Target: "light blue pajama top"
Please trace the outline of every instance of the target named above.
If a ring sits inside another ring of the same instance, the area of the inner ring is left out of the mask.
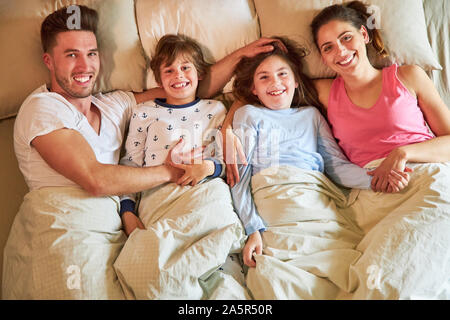
[[[267,167],[287,165],[307,170],[314,170],[326,173],[335,183],[351,188],[369,189],[372,177],[368,175],[366,170],[350,162],[343,153],[335,140],[325,119],[315,107],[307,107],[273,110],[261,106],[246,105],[236,111],[233,121],[233,130],[242,143],[246,156],[248,166],[238,165],[240,180],[231,190],[235,209],[244,225],[247,234],[265,230],[264,222],[258,213],[251,192],[251,177]]]

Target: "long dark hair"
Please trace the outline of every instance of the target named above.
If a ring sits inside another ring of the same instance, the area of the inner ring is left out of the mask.
[[[379,30],[375,28],[367,28],[367,22],[370,17],[367,6],[363,3],[359,1],[352,1],[341,5],[332,5],[325,8],[314,18],[310,26],[316,46],[318,47],[317,36],[320,27],[331,21],[336,20],[347,22],[352,24],[358,31],[363,25],[369,33],[369,42],[373,47],[378,55],[384,58],[389,55],[381,37]]]
[[[306,49],[295,42],[284,37],[273,37],[283,43],[287,51],[276,42],[270,43],[275,47],[272,51],[260,54],[251,58],[243,58],[236,67],[234,72],[235,78],[233,85],[233,94],[235,98],[250,104],[257,104],[262,105],[257,96],[252,93],[254,74],[259,65],[267,58],[271,56],[277,56],[287,63],[293,72],[296,81],[299,85],[298,90],[295,91],[292,103],[292,107],[298,107],[304,105],[312,105],[317,107],[323,112],[323,106],[319,101],[317,91],[311,80],[302,72],[303,68],[303,59],[307,54]]]

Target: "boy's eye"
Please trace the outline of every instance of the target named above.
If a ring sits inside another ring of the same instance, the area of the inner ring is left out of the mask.
[[[183,71],[190,69],[190,66],[184,66],[183,65],[182,70],[185,70]]]
[[[74,53],[71,53],[67,54],[67,57],[75,57],[75,54]]]
[[[87,55],[92,56],[97,56],[97,52],[91,52]]]
[[[350,35],[346,35],[342,38],[346,41],[348,41],[352,39],[352,36]]]

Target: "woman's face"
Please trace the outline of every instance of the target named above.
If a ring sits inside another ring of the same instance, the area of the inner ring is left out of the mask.
[[[269,56],[258,66],[253,77],[253,86],[252,93],[257,96],[264,106],[270,109],[277,110],[290,108],[296,88],[299,86],[295,79],[293,71],[287,63],[281,58],[277,56]]]
[[[317,44],[323,60],[325,64],[340,75],[353,74],[362,61],[364,63],[368,62],[366,48],[369,38],[367,31],[363,25],[360,30],[356,29],[351,23],[345,22],[338,20],[333,20],[328,23],[320,27],[317,34]]]

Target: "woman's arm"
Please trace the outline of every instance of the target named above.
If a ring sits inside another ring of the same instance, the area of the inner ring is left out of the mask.
[[[407,162],[441,162],[450,161],[450,111],[439,95],[432,81],[420,67],[413,65],[405,65],[398,68],[398,77],[412,95],[417,97],[419,106],[431,130],[436,137],[423,142],[401,146],[392,150],[386,158],[373,172],[372,187],[378,191],[387,183],[386,175],[392,170],[401,171],[405,171]]]
[[[334,79],[317,79],[312,81],[318,93],[318,97],[320,101],[326,110],[328,107],[328,101],[331,88]]]
[[[401,157],[410,162],[441,162],[450,161],[450,111],[438,93],[433,83],[424,70],[417,66],[413,65],[401,66],[398,71],[399,78],[409,90],[417,96],[419,106],[431,130],[436,137],[432,139],[419,143],[403,146],[394,151],[397,157]]]

